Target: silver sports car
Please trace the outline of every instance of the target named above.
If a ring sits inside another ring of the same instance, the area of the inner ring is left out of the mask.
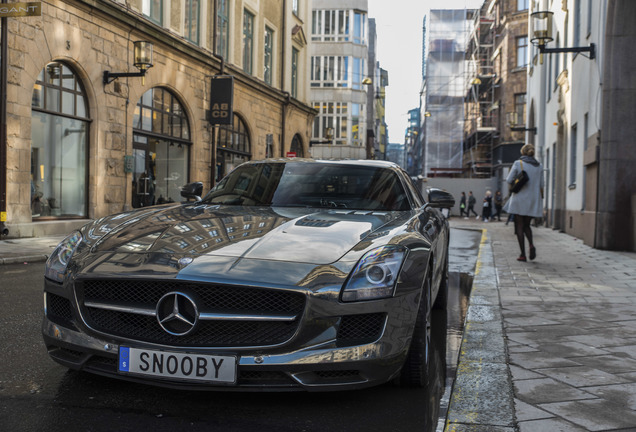
[[[429,189],[425,200],[405,172],[395,164],[381,161],[325,161],[282,159],[250,162],[240,165],[201,199],[201,183],[186,184],[181,192],[190,201],[144,208],[101,218],[68,236],[48,259],[45,270],[43,335],[50,357],[66,367],[133,381],[178,388],[234,390],[336,390],[366,387],[396,380],[407,386],[425,386],[428,374],[432,309],[446,306],[449,228],[442,209],[454,206],[453,196],[439,189]]]

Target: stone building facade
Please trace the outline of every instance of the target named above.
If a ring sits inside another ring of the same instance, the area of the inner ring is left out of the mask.
[[[304,2],[271,0],[43,0],[40,16],[6,18],[7,40],[6,77],[6,144],[6,167],[0,167],[0,175],[6,176],[6,198],[3,224],[10,237],[27,237],[62,233],[95,218],[133,208],[180,200],[179,188],[190,181],[202,181],[206,190],[241,161],[290,155],[307,156],[315,112],[309,105],[309,52],[305,32],[312,13]],[[214,126],[207,121],[214,98],[210,85],[219,73],[233,77],[233,124]],[[134,65],[134,41],[147,41],[153,44],[152,66],[143,77],[121,77],[105,83],[104,73],[139,72]]]

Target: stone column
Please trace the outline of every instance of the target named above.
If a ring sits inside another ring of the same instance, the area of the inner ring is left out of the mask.
[[[636,3],[632,0],[609,0],[603,58],[602,124],[599,162],[598,213],[595,234],[595,247],[600,249],[623,250],[635,250],[633,227],[634,223],[631,208],[631,197],[636,191],[636,81],[633,74],[636,69],[636,58],[634,51],[636,44]]]

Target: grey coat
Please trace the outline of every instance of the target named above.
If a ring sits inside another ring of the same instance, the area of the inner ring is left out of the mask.
[[[543,217],[543,200],[541,196],[541,192],[544,188],[543,166],[533,158],[523,157],[523,170],[529,175],[529,180],[518,193],[513,193],[503,209],[506,213],[535,217]],[[516,160],[513,165],[506,180],[510,185],[514,178],[521,170],[520,160]]]

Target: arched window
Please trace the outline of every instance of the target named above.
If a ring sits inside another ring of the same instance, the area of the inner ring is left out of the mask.
[[[136,208],[176,201],[180,199],[181,187],[189,181],[189,161],[191,144],[189,123],[180,101],[168,90],[161,88],[153,88],[144,93],[135,108],[133,123],[133,154],[134,160],[132,206]]]
[[[33,220],[45,218],[81,218],[87,216],[87,156],[89,123],[87,103],[85,93],[80,81],[68,66],[60,62],[53,62],[46,65],[37,77],[32,96],[31,146],[31,210]]]
[[[301,138],[299,134],[295,134],[293,138],[291,143],[290,152],[295,154],[296,157],[304,157],[303,148]]]
[[[219,126],[219,135],[217,143],[216,177],[216,181],[218,181],[231,171],[235,167],[242,163],[251,159],[251,149],[250,138],[245,123],[238,114],[234,113],[232,126]]]

